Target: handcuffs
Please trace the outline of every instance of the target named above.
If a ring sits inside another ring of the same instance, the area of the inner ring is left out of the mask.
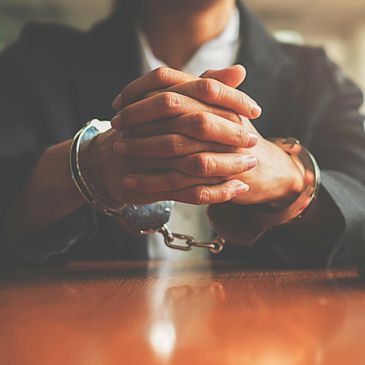
[[[199,241],[189,235],[171,232],[167,226],[174,203],[173,201],[162,201],[151,204],[144,205],[124,204],[117,202],[104,190],[100,186],[96,187],[88,174],[89,169],[88,164],[88,150],[93,139],[100,134],[112,128],[109,121],[101,121],[94,119],[89,122],[75,134],[70,151],[70,167],[73,180],[78,190],[89,204],[98,211],[104,214],[115,218],[122,223],[125,228],[131,233],[137,235],[143,235],[157,232],[163,236],[164,242],[169,248],[185,251],[189,251],[195,247],[204,248],[215,254],[221,252],[225,243],[225,238],[219,237],[209,242],[203,241]],[[306,171],[308,170],[313,176],[313,184],[309,187],[299,196],[297,200],[304,196],[308,199],[313,200],[316,196],[319,184],[319,169],[314,159],[307,150],[301,147],[297,156],[302,163]],[[276,143],[288,153],[294,149],[284,148],[283,145],[289,146],[300,145],[298,141],[293,139],[280,139],[281,146],[278,142]],[[296,211],[298,216],[302,213],[308,204],[307,204]]]

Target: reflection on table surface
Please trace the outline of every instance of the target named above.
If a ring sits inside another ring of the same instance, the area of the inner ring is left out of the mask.
[[[365,352],[363,344],[365,325],[365,284],[358,280],[355,270],[271,271],[247,271],[235,263],[210,264],[206,262],[155,262],[145,263],[121,262],[117,263],[81,263],[55,271],[4,273],[0,274],[0,363],[5,365],[54,365],[175,364],[243,364],[258,365],[365,364]]]

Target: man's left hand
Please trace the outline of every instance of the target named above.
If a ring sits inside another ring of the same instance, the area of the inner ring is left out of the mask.
[[[254,156],[257,162],[255,168],[233,175],[227,176],[227,178],[240,180],[249,186],[249,191],[235,197],[232,201],[237,204],[247,205],[267,203],[275,203],[290,202],[304,189],[304,178],[300,167],[294,162],[290,156],[273,143],[261,136],[254,127],[247,117],[240,117],[240,122],[223,119],[225,123],[237,124],[236,129],[246,131],[241,137],[256,136],[257,140],[253,147],[249,144],[249,140],[236,142],[235,138],[240,138],[240,133],[231,133],[226,136],[223,120],[218,118],[210,123],[204,123],[212,128],[217,128],[217,134],[211,130],[205,134],[203,129],[201,135],[195,135],[197,130],[187,123],[195,121],[186,117],[186,123],[183,122],[184,116],[173,119],[164,119],[144,124],[140,126],[127,126],[126,130],[131,142],[135,142],[142,138],[169,134],[193,137],[198,141],[208,143],[207,148],[209,148],[209,143],[224,143],[224,139],[228,140],[227,145],[234,146],[235,152],[245,156]],[[130,188],[146,192],[155,191],[156,187],[154,182],[159,181],[160,173],[156,173],[155,178],[150,174],[148,179],[142,174],[134,173],[133,178],[136,183]],[[191,95],[191,88],[189,84],[194,83],[194,80],[188,80],[179,84],[171,86],[167,89],[176,93],[186,94],[185,90],[189,90],[189,96],[205,103],[209,103],[206,94],[200,94],[194,89],[195,95]],[[224,95],[224,105],[219,105],[219,97],[214,99],[214,105],[228,109],[231,103],[237,108],[237,97],[246,103],[250,100],[248,96],[232,89],[231,96]],[[134,148],[130,148],[123,151],[132,158],[143,158],[143,146],[135,144]],[[209,71],[202,76],[215,79],[215,71]],[[248,110],[247,104],[241,108]],[[148,164],[149,160],[145,158],[144,163]],[[233,131],[231,126],[225,130]],[[192,145],[191,154],[195,152]],[[131,105],[135,101],[131,99]],[[167,91],[164,89],[158,92]]]

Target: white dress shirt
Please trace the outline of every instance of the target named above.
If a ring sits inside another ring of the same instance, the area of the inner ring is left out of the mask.
[[[233,65],[236,60],[239,46],[239,32],[240,22],[238,9],[236,8],[230,18],[225,29],[219,36],[200,47],[185,66],[181,70],[192,75],[198,76],[208,69],[221,69]],[[170,229],[175,232],[191,235],[200,240],[207,240],[211,239],[211,227],[206,214],[206,210],[207,206],[197,206],[176,202],[174,205],[169,223]],[[150,258],[175,260],[207,257],[208,251],[204,249],[195,249],[190,252],[183,252],[171,249],[165,246],[161,235],[156,233],[148,235],[148,254]],[[155,57],[142,30],[138,27],[138,34],[139,44],[142,61],[142,72],[145,74],[161,66],[166,66],[164,63]]]

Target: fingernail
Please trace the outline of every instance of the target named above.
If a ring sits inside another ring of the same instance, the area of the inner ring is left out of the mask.
[[[237,194],[240,193],[247,192],[249,190],[249,186],[241,181],[239,182],[237,182],[232,188],[233,192]]]
[[[254,147],[257,143],[258,139],[257,135],[252,133],[249,133],[248,135],[249,137],[247,145],[248,148]]]
[[[111,123],[113,127],[113,128],[117,129],[121,129],[121,123],[120,112],[119,112],[111,119]]]
[[[257,165],[257,161],[256,157],[252,156],[249,156],[245,158],[246,165],[246,169],[248,170],[253,168]]]
[[[251,115],[252,118],[256,118],[260,116],[262,112],[262,110],[260,106],[256,104],[252,104],[251,107],[250,111]]]
[[[122,181],[122,184],[127,187],[131,188],[136,186],[137,181],[134,177],[130,176],[126,176]]]
[[[119,94],[114,100],[112,103],[112,107],[115,109],[117,109],[121,107],[121,94]]]
[[[200,75],[200,77],[203,77],[210,72],[211,72],[213,71],[209,69],[207,70]]]
[[[117,153],[121,154],[125,154],[127,151],[127,144],[123,142],[119,142],[121,141],[114,143],[114,149]]]

